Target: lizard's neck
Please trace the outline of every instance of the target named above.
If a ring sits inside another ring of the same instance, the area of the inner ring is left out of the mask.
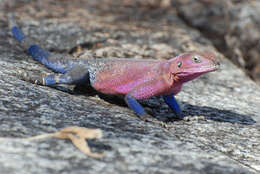
[[[175,95],[179,93],[182,87],[182,84],[187,81],[182,81],[178,76],[172,73],[171,72],[172,67],[171,63],[167,62],[166,61],[163,65],[163,67],[164,75],[165,73],[167,78],[168,76],[169,88],[166,93],[169,94],[173,94]]]
[[[202,74],[204,73],[195,73],[193,74],[188,75],[190,76],[181,77],[177,77],[180,78],[177,80],[181,83],[185,83],[194,79],[198,77]]]

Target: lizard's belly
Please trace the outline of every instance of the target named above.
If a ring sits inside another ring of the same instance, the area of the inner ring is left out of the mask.
[[[130,92],[132,90],[138,86],[146,82],[142,80],[144,79],[137,80],[133,80],[125,81],[126,80],[121,81],[117,79],[110,79],[112,80],[99,81],[95,81],[92,85],[93,88],[102,93],[109,94],[115,94],[113,95],[122,94],[126,94]]]
[[[134,84],[119,85],[115,85],[117,84],[110,85],[106,83],[99,83],[97,82],[92,85],[97,91],[108,94],[126,94],[133,89],[136,85],[133,83]]]

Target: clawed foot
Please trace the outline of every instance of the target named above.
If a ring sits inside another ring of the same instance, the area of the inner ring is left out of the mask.
[[[43,77],[40,75],[33,75],[28,73],[22,72],[24,73],[20,73],[20,76],[22,80],[35,84],[42,85],[44,85],[43,81]]]
[[[185,121],[200,121],[198,120],[205,121],[206,119],[206,117],[204,116],[195,116],[191,117],[187,116],[182,119]]]
[[[138,117],[141,119],[146,122],[149,122],[161,125],[162,127],[167,128],[167,124],[165,122],[157,120],[157,119],[150,115],[146,113],[145,115]]]

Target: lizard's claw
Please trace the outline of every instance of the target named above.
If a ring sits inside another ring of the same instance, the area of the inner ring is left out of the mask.
[[[146,113],[143,115],[138,117],[141,119],[146,122],[149,122],[158,124],[165,128],[167,128],[167,124],[165,122],[157,120],[152,116]]]
[[[206,117],[204,116],[195,116],[191,117],[187,116],[182,118],[184,119],[182,120],[187,121],[197,121],[201,120],[202,121],[206,121]]]

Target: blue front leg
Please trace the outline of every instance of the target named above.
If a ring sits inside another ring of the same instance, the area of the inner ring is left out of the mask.
[[[171,95],[167,95],[163,96],[164,101],[167,103],[167,104],[174,112],[179,118],[183,118],[181,109],[180,108],[173,94],[169,94]]]
[[[139,104],[137,100],[129,95],[126,95],[125,98],[125,100],[129,107],[130,108],[139,116],[145,116],[146,114],[143,107]]]

